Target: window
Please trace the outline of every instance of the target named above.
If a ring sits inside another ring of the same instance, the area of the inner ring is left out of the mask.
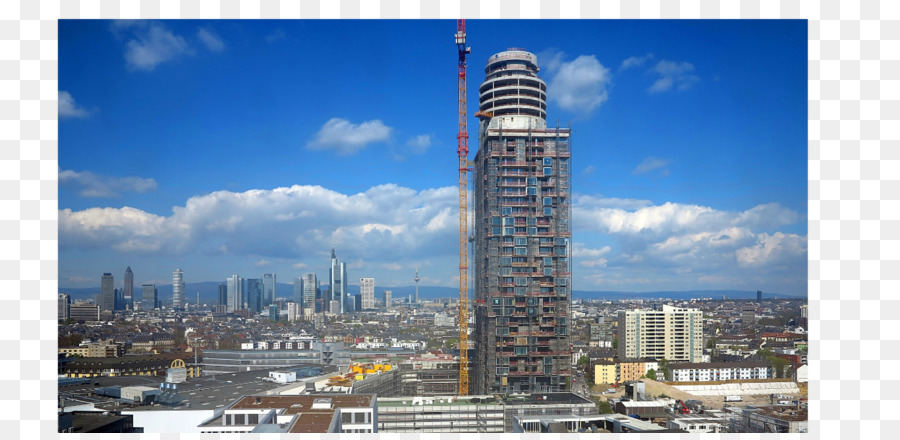
[[[535,217],[528,217],[527,220],[527,225],[531,226],[535,226],[537,223],[537,218]]]
[[[513,227],[504,227],[504,235],[514,235],[515,228]]]
[[[501,260],[501,266],[510,266],[511,264],[511,258],[509,257],[502,257]]]
[[[527,235],[532,236],[536,235],[537,233],[537,228],[532,226],[531,227],[527,227]]]
[[[535,187],[528,187],[526,191],[526,194],[530,196],[536,195],[537,193],[537,188]]]
[[[518,355],[526,355],[527,353],[527,347],[515,347],[515,354]]]
[[[552,268],[544,268],[543,271],[544,276],[551,276],[552,274]]]
[[[527,248],[525,247],[516,247],[515,250],[515,255],[527,255]]]
[[[545,207],[543,210],[544,217],[545,216],[552,216],[552,207]]]
[[[500,235],[501,230],[502,229],[498,226],[491,228],[492,234],[493,235]]]
[[[527,238],[523,237],[516,237],[515,240],[515,245],[518,246],[526,246],[527,244]]]
[[[553,264],[553,258],[551,257],[544,257],[543,259],[543,263],[545,266],[549,266]]]
[[[504,217],[503,220],[503,225],[506,226],[510,226],[514,225],[514,218],[510,217]]]
[[[508,216],[512,215],[512,208],[510,207],[502,207],[501,210],[501,214],[504,216]]]
[[[497,225],[497,226],[501,225],[501,217],[492,217],[491,220],[491,224],[493,225]]]
[[[527,185],[537,185],[537,178],[535,177],[529,177],[526,179]]]
[[[544,166],[543,171],[544,176],[551,176],[552,174],[552,167],[545,167]]]
[[[543,205],[545,206],[549,206],[553,204],[553,198],[551,197],[544,197],[543,200]]]
[[[546,166],[551,166],[552,164],[552,158],[548,157],[544,157],[546,158],[543,158],[543,165]]]
[[[515,281],[516,286],[527,286],[527,282],[528,278],[526,277],[517,277],[516,276]]]

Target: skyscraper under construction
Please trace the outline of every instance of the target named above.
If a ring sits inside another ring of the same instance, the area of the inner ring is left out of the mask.
[[[486,78],[479,88],[480,110],[479,148],[475,160],[474,183],[474,243],[475,335],[475,358],[473,376],[473,393],[565,391],[571,382],[570,311],[571,284],[570,129],[546,126],[546,84],[538,75],[537,56],[522,49],[510,49],[490,57],[485,68]]]

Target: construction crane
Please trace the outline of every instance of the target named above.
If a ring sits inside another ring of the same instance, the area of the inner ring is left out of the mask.
[[[468,286],[467,275],[468,271],[467,258],[467,196],[468,148],[466,86],[466,56],[470,51],[466,44],[465,20],[460,18],[457,22],[457,31],[455,35],[455,41],[458,48],[458,117],[459,129],[457,137],[458,141],[459,176],[459,249],[460,253],[459,268],[459,283],[460,291],[458,319],[459,323],[459,346],[460,350],[458,395],[463,396],[468,395],[469,386],[468,367]]]

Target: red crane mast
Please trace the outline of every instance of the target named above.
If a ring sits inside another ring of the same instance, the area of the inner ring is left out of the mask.
[[[465,20],[461,19],[457,21],[457,31],[454,38],[458,48],[458,91],[459,95],[458,106],[459,116],[458,147],[459,171],[459,246],[460,253],[459,268],[459,288],[460,292],[458,317],[459,323],[459,345],[460,351],[458,392],[460,396],[468,395],[469,386],[468,367],[468,286],[467,275],[468,271],[467,258],[467,196],[468,148],[466,86],[466,56],[470,51],[466,44]]]

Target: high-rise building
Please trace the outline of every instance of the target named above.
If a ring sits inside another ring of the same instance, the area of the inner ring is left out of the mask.
[[[183,280],[183,272],[180,268],[173,272],[173,309],[183,309],[185,305],[185,284]]]
[[[618,312],[618,354],[619,360],[641,358],[665,359],[672,362],[702,362],[703,346],[703,334],[702,313],[699,309],[683,308],[667,305],[663,305],[651,310],[631,310]]]
[[[123,295],[126,309],[133,310],[134,308],[134,288],[134,280],[133,273],[130,267],[131,266],[127,266],[124,276]]]
[[[304,309],[309,308],[313,308],[317,314],[323,311],[321,309],[316,307],[317,299],[321,299],[321,293],[319,281],[315,273],[307,273],[301,276],[303,283],[303,293],[302,306]]]
[[[303,281],[302,277],[295,277],[293,284],[293,295],[291,299],[292,301],[297,303],[301,308],[303,304]]]
[[[262,307],[266,307],[271,303],[275,302],[276,296],[276,274],[263,274],[262,283],[263,281],[264,290],[262,302]]]
[[[227,310],[228,300],[228,295],[227,284],[223,283],[218,285],[218,292],[217,311],[219,311],[219,306],[223,312]]]
[[[275,303],[273,303],[268,306],[268,315],[270,320],[274,321],[278,321],[279,320],[279,316],[278,305]]]
[[[115,298],[114,279],[113,275],[110,273],[104,273],[101,277],[100,309],[102,312],[107,311],[114,311],[116,308]]]
[[[71,298],[68,294],[60,293],[58,295],[58,320],[65,320],[69,319],[70,315]]]
[[[114,296],[115,310],[125,310],[125,304],[124,297],[122,289],[114,289]]]
[[[742,322],[745,324],[755,324],[756,320],[756,315],[757,307],[752,303],[746,303],[741,307],[741,312]]]
[[[142,284],[142,308],[149,310],[159,308],[158,291],[155,284]]]
[[[261,279],[246,279],[247,289],[247,297],[248,309],[253,312],[259,313],[264,309],[263,300],[265,293],[264,281]]]
[[[757,303],[761,303],[762,299],[762,294],[761,290],[757,290],[757,300],[756,298]]]
[[[228,303],[227,311],[232,312],[236,310],[240,310],[244,308],[243,301],[244,301],[243,280],[239,275],[235,274],[226,280],[227,287]]]
[[[384,293],[384,305],[385,309],[390,309],[392,306],[392,291],[390,290],[385,290]]]
[[[346,265],[338,260],[335,249],[332,249],[331,266],[329,272],[329,287],[331,292],[332,300],[338,301],[338,310],[331,310],[331,313],[338,314],[345,313],[345,309],[349,306],[348,302],[349,300],[346,283],[347,279]]]
[[[360,281],[361,308],[364,310],[375,308],[375,278],[361,278]]]
[[[475,353],[471,364],[472,392],[477,394],[566,391],[571,380],[570,332],[571,246],[570,129],[556,127],[548,128],[546,121],[546,84],[538,75],[537,56],[521,49],[510,49],[490,57],[485,68],[486,78],[479,88],[480,108],[479,144],[474,163],[474,249],[470,267],[474,268],[475,324],[474,335]]]
[[[298,302],[291,301],[286,303],[287,317],[288,322],[294,322],[302,319],[301,304]]]

